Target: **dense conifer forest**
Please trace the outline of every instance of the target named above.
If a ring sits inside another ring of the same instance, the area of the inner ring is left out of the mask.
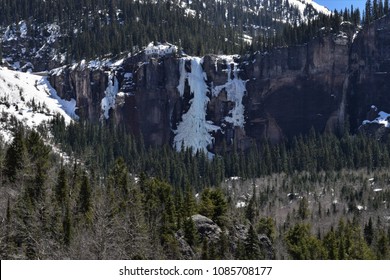
[[[193,155],[192,151],[175,152],[170,148],[145,147],[142,142],[118,129],[78,123],[65,127],[60,118],[51,124],[51,130],[57,142],[57,146],[70,157],[53,153],[39,133],[18,127],[13,141],[8,147],[1,147],[1,210],[5,213],[1,228],[1,258],[58,259],[67,258],[92,259],[165,258],[242,259],[276,258],[311,259],[388,259],[390,232],[386,216],[390,198],[388,169],[390,165],[388,142],[381,142],[363,135],[319,135],[314,132],[277,145],[271,145],[266,141],[246,152],[240,151],[218,155],[211,161],[203,154]],[[211,219],[223,231],[219,239],[211,240],[198,234],[191,216],[200,214]],[[249,227],[243,240],[232,241],[238,226]],[[254,238],[258,234],[267,236],[272,245],[266,246]],[[182,238],[186,241],[192,253],[183,253]],[[245,202],[244,207],[237,207],[239,201]]]

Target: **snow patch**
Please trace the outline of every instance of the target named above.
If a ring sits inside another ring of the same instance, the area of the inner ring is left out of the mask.
[[[178,50],[177,46],[167,43],[162,44],[160,43],[155,44],[152,42],[148,44],[144,51],[147,56],[157,55],[158,56],[163,56],[171,54],[176,53]]]
[[[382,111],[381,110],[378,114],[378,117],[374,120],[373,121],[365,120],[361,123],[364,125],[371,124],[375,123],[383,125],[387,128],[389,128],[390,126],[389,122],[390,118],[390,114]],[[373,104],[372,108],[377,110],[377,109]]]
[[[247,203],[242,201],[236,203],[236,208],[243,208],[247,206]]]
[[[60,30],[60,26],[56,24],[50,24],[47,26],[47,30],[50,34],[50,35],[47,39],[47,43],[50,44],[54,43],[57,39],[57,38],[61,36]]]

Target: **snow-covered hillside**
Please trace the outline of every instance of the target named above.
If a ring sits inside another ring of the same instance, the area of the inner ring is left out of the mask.
[[[58,114],[64,117],[66,123],[70,123],[72,119],[78,118],[75,112],[76,106],[76,100],[67,101],[60,98],[48,82],[46,78],[42,76],[19,72],[0,67],[0,134],[6,142],[11,139],[10,128],[11,118],[13,118],[30,128],[36,128],[41,124],[50,120]]]
[[[330,15],[331,11],[330,13],[329,9],[319,4],[312,0],[284,0],[284,2],[288,1],[290,5],[292,5],[298,8],[303,18],[304,18],[305,14],[305,10],[307,9],[308,5],[312,6],[313,9],[319,13],[325,14],[326,15]]]
[[[200,21],[205,21],[216,27],[225,28],[230,28],[238,33],[243,41],[249,44],[259,35],[270,36],[282,31],[286,24],[299,24],[317,18],[319,14],[331,14],[328,9],[311,0],[184,0],[176,0],[170,9],[173,13],[182,10],[183,16],[195,18]],[[107,8],[100,7],[98,11],[98,18],[93,18],[97,11],[90,11],[85,7],[84,15],[89,21],[89,28],[87,32],[83,23],[71,19],[60,22],[55,20],[39,23],[29,18],[24,18],[0,27],[0,41],[2,48],[4,62],[14,70],[31,71],[37,71],[50,70],[74,62],[72,57],[75,52],[75,47],[70,47],[69,41],[81,40],[80,36],[93,30],[93,24],[99,22],[101,28],[111,22]],[[125,24],[122,10],[116,9],[116,19],[121,25]],[[150,1],[140,1],[141,8],[145,8]],[[135,42],[134,49],[138,51],[142,46]],[[165,1],[155,1],[154,5],[163,5]],[[232,37],[221,36],[222,40],[233,40]],[[109,54],[112,50],[108,49],[103,53],[99,53],[99,55]],[[143,19],[138,17],[137,22],[142,23]],[[95,36],[92,32],[86,37]],[[84,56],[75,58],[80,61]],[[128,51],[134,51],[129,47]],[[165,51],[167,50],[156,50],[152,51]],[[164,41],[166,38],[159,39]]]

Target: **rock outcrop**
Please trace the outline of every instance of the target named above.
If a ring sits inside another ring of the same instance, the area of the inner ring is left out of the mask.
[[[154,57],[141,53],[114,64],[110,63],[97,67],[92,63],[66,67],[52,72],[50,81],[61,97],[77,99],[79,117],[95,122],[104,121],[108,118],[113,118],[116,124],[125,126],[133,134],[141,134],[147,145],[160,145],[169,144],[179,149],[183,146],[217,152],[223,148],[232,149],[234,143],[240,149],[245,149],[267,137],[272,143],[308,132],[312,127],[319,132],[334,132],[341,128],[348,119],[351,123],[352,130],[356,130],[367,117],[371,104],[376,104],[382,110],[390,110],[388,72],[390,68],[390,17],[385,17],[371,24],[358,34],[346,23],[342,24],[340,33],[320,35],[304,45],[276,49],[268,53],[257,53],[243,57],[208,55],[201,59],[170,54],[166,56]],[[112,91],[117,87],[117,92]]]
[[[206,217],[199,214],[196,214],[191,217],[199,234],[199,235],[202,240],[205,238],[210,242],[214,243],[218,241],[222,232],[221,228],[213,221],[210,219]]]

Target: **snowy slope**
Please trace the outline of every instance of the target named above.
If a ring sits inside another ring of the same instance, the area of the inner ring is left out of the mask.
[[[0,67],[0,134],[5,141],[9,141],[11,137],[9,124],[12,116],[29,128],[36,128],[41,124],[50,120],[58,114],[64,117],[66,123],[70,123],[74,119],[78,118],[75,112],[76,104],[75,100],[66,101],[58,97],[57,93],[50,85],[46,78],[28,73],[17,72]]]
[[[288,1],[290,5],[294,6],[299,9],[300,12],[302,16],[302,18],[305,18],[304,13],[308,6],[309,5],[310,5],[319,13],[325,14],[326,15],[330,15],[331,13],[327,8],[319,4],[312,0],[284,0],[284,2]]]

